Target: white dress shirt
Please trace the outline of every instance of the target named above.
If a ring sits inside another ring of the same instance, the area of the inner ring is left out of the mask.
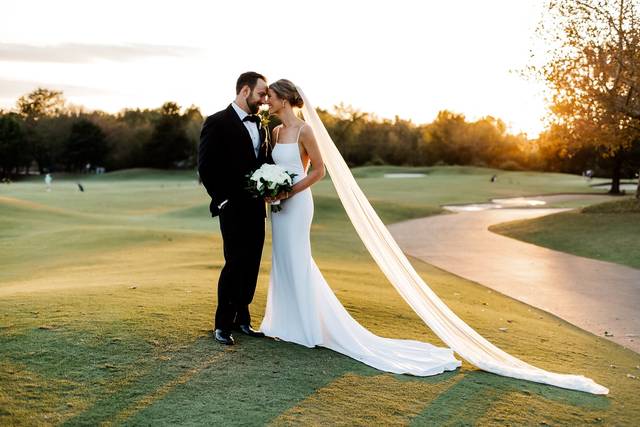
[[[260,146],[260,136],[258,128],[258,124],[250,121],[243,121],[244,126],[246,127],[252,140],[254,149],[254,151],[257,158]],[[230,103],[242,121],[248,114],[234,102]]]

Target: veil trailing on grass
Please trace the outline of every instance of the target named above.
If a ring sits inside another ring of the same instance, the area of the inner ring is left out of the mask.
[[[552,373],[528,364],[498,348],[480,335],[456,315],[429,287],[416,272],[370,204],[367,198],[359,187],[312,105],[301,89],[297,88],[304,102],[302,110],[305,121],[312,128],[325,164],[338,195],[353,225],[367,249],[384,274],[402,297],[423,321],[453,350],[470,363],[481,369],[495,374],[597,394],[607,394],[609,390],[584,376]]]

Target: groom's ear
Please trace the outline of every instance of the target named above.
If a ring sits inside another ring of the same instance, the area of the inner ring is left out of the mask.
[[[250,89],[249,85],[244,85],[241,90],[240,93],[243,97],[247,97],[249,96],[251,92],[251,87]]]

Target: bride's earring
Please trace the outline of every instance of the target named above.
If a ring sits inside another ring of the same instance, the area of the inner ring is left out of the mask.
[[[284,110],[285,106],[285,102],[283,99],[282,103],[282,107]]]

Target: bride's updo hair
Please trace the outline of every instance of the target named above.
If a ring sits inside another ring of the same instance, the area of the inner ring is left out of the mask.
[[[304,104],[302,99],[294,84],[290,80],[284,79],[280,79],[269,86],[278,96],[279,98],[287,100],[293,107],[301,108]]]

